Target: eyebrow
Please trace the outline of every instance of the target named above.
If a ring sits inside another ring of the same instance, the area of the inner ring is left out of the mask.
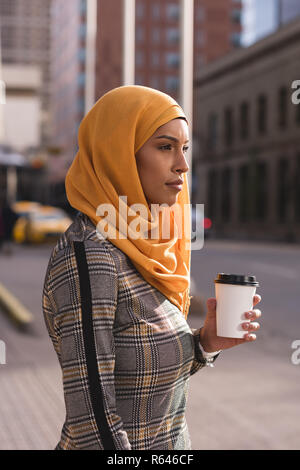
[[[154,137],[157,139],[165,138],[173,141],[179,143],[179,140],[176,138],[172,136],[165,135],[161,135],[161,136]],[[184,143],[188,143],[190,141],[188,140]]]

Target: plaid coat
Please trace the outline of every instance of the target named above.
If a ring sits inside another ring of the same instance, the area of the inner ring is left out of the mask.
[[[199,347],[199,330],[191,330],[180,310],[159,291],[147,283],[124,253],[103,237],[99,238],[96,228],[85,214],[79,211],[73,223],[58,241],[51,254],[46,273],[43,291],[43,313],[47,329],[58,357],[62,371],[66,416],[61,432],[61,438],[55,449],[59,450],[100,449],[165,450],[192,449],[185,418],[185,412],[189,377],[204,366],[206,362]]]

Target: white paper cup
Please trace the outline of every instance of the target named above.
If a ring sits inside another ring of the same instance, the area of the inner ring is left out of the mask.
[[[219,273],[215,281],[215,291],[217,304],[216,308],[217,336],[224,337],[239,338],[243,338],[247,331],[243,329],[241,324],[247,320],[245,317],[245,312],[253,309],[253,297],[256,291],[256,287],[259,285],[254,276]]]

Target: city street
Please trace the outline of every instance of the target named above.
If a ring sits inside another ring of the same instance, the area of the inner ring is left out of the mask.
[[[213,368],[202,369],[191,378],[187,414],[193,449],[300,449],[300,379],[300,366],[292,363],[292,341],[300,340],[299,299],[299,280],[300,246],[208,240],[201,251],[192,251],[192,277],[198,293],[205,298],[214,296],[214,278],[218,272],[256,275],[261,287],[257,291],[262,297],[262,302],[256,307],[262,310],[261,326],[256,342],[245,344],[221,353]],[[64,418],[63,394],[60,370],[57,359],[44,324],[41,305],[42,284],[52,246],[30,247],[16,246],[11,257],[0,254],[0,280],[34,315],[34,323],[25,331],[20,330],[0,311],[0,339],[6,343],[6,365],[0,365],[0,449],[53,449],[58,441]],[[193,315],[188,320],[191,327],[198,327],[202,325],[204,317]]]

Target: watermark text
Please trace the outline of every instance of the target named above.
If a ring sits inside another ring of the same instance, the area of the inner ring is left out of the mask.
[[[142,204],[134,204],[129,207],[127,204],[127,196],[119,196],[119,205],[118,212],[112,203],[101,204],[97,207],[96,216],[102,217],[97,224],[97,233],[99,238],[120,239],[160,239],[167,240],[171,238],[186,239],[186,249],[199,250],[203,248],[204,242],[204,204],[196,204],[194,208],[189,204],[184,204],[183,212],[181,205],[177,203],[171,206],[164,204],[151,204],[151,220],[148,219],[149,207]],[[118,216],[118,226],[117,223],[117,214]]]
[[[300,340],[294,340],[291,345],[292,348],[296,350],[292,353],[291,360],[292,364],[295,365],[299,365],[300,363]]]
[[[2,365],[6,364],[6,345],[4,341],[0,340],[0,365]]]
[[[2,80],[0,80],[0,104],[6,104],[6,85],[4,81]]]
[[[294,89],[296,90],[292,93],[291,98],[293,104],[298,105],[300,104],[300,80],[296,80],[294,81],[293,81],[291,86],[293,90]]]

